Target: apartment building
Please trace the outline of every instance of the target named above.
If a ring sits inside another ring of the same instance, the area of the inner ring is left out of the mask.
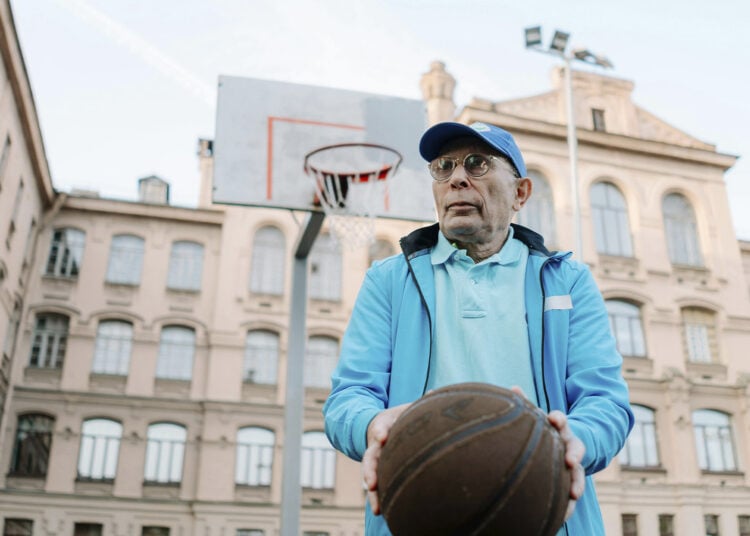
[[[0,58],[0,164],[0,327],[0,343],[3,347],[0,365],[0,419],[3,415],[9,388],[10,360],[15,348],[17,331],[23,306],[23,299],[29,276],[35,240],[40,227],[44,225],[44,216],[55,200],[34,103],[9,6],[5,1],[0,6]],[[0,450],[4,446],[0,436]]]
[[[168,184],[157,176],[140,179],[138,202],[104,199],[92,193],[57,194],[52,190],[27,81],[6,1],[2,6],[4,84],[1,95],[0,135],[11,139],[6,168],[0,167],[0,230],[2,262],[0,335],[6,343],[8,395],[0,431],[0,513],[4,535],[145,536],[272,536],[280,532],[285,407],[291,306],[291,259],[304,214],[290,211],[213,205],[210,199],[213,166],[212,141],[201,140],[197,149],[202,180],[198,209],[170,206]],[[736,159],[676,129],[632,102],[633,83],[590,73],[574,74],[579,149],[580,257],[589,264],[605,297],[630,388],[637,423],[624,451],[596,480],[608,535],[641,536],[697,535],[746,536],[750,534],[750,366],[746,357],[750,336],[750,244],[735,239],[723,176]],[[339,345],[363,275],[372,261],[398,252],[398,239],[416,226],[412,222],[381,220],[376,223],[376,242],[367,248],[341,249],[324,227],[310,257],[301,471],[301,532],[307,536],[362,536],[364,500],[358,464],[335,452],[324,437],[321,410]],[[552,248],[570,249],[576,241],[566,139],[564,95],[557,70],[549,93],[500,103],[476,99],[457,111],[453,98],[454,79],[438,61],[420,80],[430,120],[486,121],[515,132],[535,185],[534,197],[517,219],[544,234]]]

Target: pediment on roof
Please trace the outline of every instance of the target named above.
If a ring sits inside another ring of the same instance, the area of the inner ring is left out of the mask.
[[[708,150],[715,150],[715,146],[698,139],[674,127],[637,105],[633,105],[635,110],[636,117],[639,130],[638,137],[654,141]]]

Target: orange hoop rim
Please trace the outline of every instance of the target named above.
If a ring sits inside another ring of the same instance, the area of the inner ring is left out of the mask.
[[[316,175],[323,174],[329,174],[333,176],[346,177],[350,177],[357,182],[368,182],[373,175],[376,180],[383,180],[396,171],[403,160],[401,153],[390,147],[379,144],[363,142],[351,142],[347,143],[334,144],[320,147],[306,154],[304,160],[304,171],[307,175],[311,172]],[[379,149],[391,153],[397,157],[395,163],[383,166],[379,169],[371,171],[327,171],[316,167],[309,163],[309,159],[315,155],[329,150],[348,147],[361,147]]]

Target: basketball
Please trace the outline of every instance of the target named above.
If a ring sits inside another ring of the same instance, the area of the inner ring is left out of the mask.
[[[507,389],[483,383],[464,383],[445,387],[432,391],[418,400],[404,412],[394,424],[382,451],[377,470],[379,499],[383,516],[394,536],[497,536],[501,535],[553,536],[562,525],[569,498],[571,475],[564,461],[564,444],[557,431],[547,420],[546,415],[521,396]]]

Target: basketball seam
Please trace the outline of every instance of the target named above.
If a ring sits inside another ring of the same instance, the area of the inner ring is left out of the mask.
[[[511,411],[500,416],[478,422],[473,421],[462,429],[456,435],[456,430],[451,430],[449,434],[443,434],[435,439],[414,455],[403,463],[402,467],[394,476],[390,484],[382,494],[381,501],[383,505],[389,504],[396,500],[402,489],[402,485],[411,475],[415,474],[424,463],[434,455],[442,451],[453,447],[461,441],[485,430],[501,424],[512,422],[523,412],[524,408],[516,404]],[[450,443],[439,444],[439,440],[449,435],[453,439]]]
[[[478,514],[479,520],[472,529],[468,524],[454,532],[454,536],[478,535],[484,529],[489,521],[493,519],[493,515],[499,510],[503,508],[508,498],[506,493],[513,484],[528,470],[527,463],[532,454],[535,452],[538,445],[541,440],[544,427],[544,422],[537,418],[531,437],[527,443],[522,454],[515,463],[513,470],[506,480],[504,484],[490,501],[483,514]]]

